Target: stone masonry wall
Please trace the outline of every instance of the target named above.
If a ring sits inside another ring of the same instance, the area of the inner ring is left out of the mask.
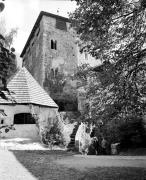
[[[61,109],[64,111],[68,111],[77,110],[77,104],[84,104],[84,98],[78,98],[77,85],[77,80],[73,80],[73,76],[77,71],[77,67],[83,63],[93,62],[92,58],[84,53],[80,54],[77,44],[76,34],[74,30],[70,27],[70,23],[65,21],[64,19],[57,19],[53,17],[49,17],[44,15],[40,21],[40,23],[35,32],[23,57],[23,65],[29,70],[32,75],[38,82],[50,95],[56,102],[60,106],[65,106],[65,109]],[[66,22],[67,30],[61,30],[58,28],[56,28],[56,21],[58,20]],[[51,49],[51,40],[56,41],[56,49]],[[82,110],[82,107],[78,108]]]
[[[71,31],[70,26],[68,22],[66,22],[67,27],[67,31],[58,29],[56,27],[56,19],[51,17],[43,16],[43,52],[43,87],[48,91],[52,98],[58,101],[67,99],[67,101],[71,101],[72,100],[77,103],[76,81],[74,81],[72,77],[77,70],[77,64],[78,66],[77,57],[77,48],[75,42],[74,34],[72,30]],[[58,42],[57,43],[57,48],[52,50],[51,46],[51,40]]]
[[[41,20],[40,25],[37,29],[34,35],[33,40],[32,38],[28,48],[27,49],[25,54],[23,58],[23,66],[25,66],[41,86],[43,86],[43,29],[42,22]]]

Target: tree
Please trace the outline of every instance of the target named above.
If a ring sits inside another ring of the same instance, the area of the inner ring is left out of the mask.
[[[7,33],[6,28],[5,19],[2,19],[0,22],[0,26],[1,24],[0,29],[0,34],[5,38],[5,42],[4,45],[5,43],[5,48],[9,49],[9,51],[13,43],[14,39],[15,38],[17,34],[18,28],[13,28],[8,32]]]
[[[124,121],[131,116],[138,117],[138,116],[142,117],[145,110],[146,71],[146,63],[145,59],[146,53],[145,47],[146,29],[146,22],[145,18],[146,8],[146,0],[140,0],[135,1],[129,0],[95,0],[76,0],[78,6],[74,13],[70,14],[71,21],[81,40],[81,51],[85,50],[97,59],[101,59],[103,63],[100,67],[94,68],[94,72],[88,76],[94,81],[90,81],[87,96],[91,98],[92,96],[92,103],[90,103],[90,111],[94,120],[101,119],[106,123],[114,120],[120,122],[120,120]]]
[[[17,33],[17,29],[11,29],[11,31],[10,32],[6,34],[5,28],[5,24],[4,21],[1,21],[1,25],[0,32],[4,34],[0,34],[0,74],[1,86],[1,90],[7,90],[8,90],[6,86],[7,85],[7,81],[16,71],[16,57],[14,53],[15,51],[15,49],[11,47],[12,43],[14,38]],[[2,97],[5,97],[1,91],[1,93],[0,93]]]

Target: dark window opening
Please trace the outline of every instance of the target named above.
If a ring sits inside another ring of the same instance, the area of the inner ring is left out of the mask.
[[[53,49],[53,40],[51,40],[51,49]]]
[[[56,19],[56,28],[62,30],[67,31],[67,29],[66,22],[59,19]]]
[[[54,69],[51,69],[51,77],[54,77]]]
[[[56,68],[55,71],[55,78],[58,74],[58,68]]]
[[[78,105],[77,101],[72,102],[69,100],[56,100],[54,101],[58,104],[59,108],[59,111],[78,111]]]
[[[55,39],[54,45],[54,49],[57,50],[57,41]]]
[[[30,113],[19,113],[21,114],[16,114],[14,117],[14,124],[35,124],[35,120]]]
[[[4,120],[1,120],[1,124],[4,124]]]
[[[56,41],[51,40],[51,49],[53,49],[57,50],[57,41],[55,40]]]

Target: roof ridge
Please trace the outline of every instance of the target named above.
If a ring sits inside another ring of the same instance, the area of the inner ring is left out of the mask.
[[[31,97],[30,93],[29,89],[30,90],[27,79],[25,75],[25,71],[26,67],[25,69],[23,68],[22,67],[20,71],[23,70],[23,76],[25,77],[23,77],[26,83],[28,91],[27,90],[28,93],[29,99],[31,102]]]

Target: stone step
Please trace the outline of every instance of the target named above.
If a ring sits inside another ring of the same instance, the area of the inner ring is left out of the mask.
[[[74,150],[75,148],[75,138],[79,125],[78,123],[77,125],[75,125],[71,135],[70,136],[70,141],[67,147],[69,151],[70,150]]]
[[[70,136],[71,138],[75,138],[76,134],[71,134]]]
[[[67,148],[74,148],[75,146],[75,144],[71,144],[73,145],[68,145]]]

